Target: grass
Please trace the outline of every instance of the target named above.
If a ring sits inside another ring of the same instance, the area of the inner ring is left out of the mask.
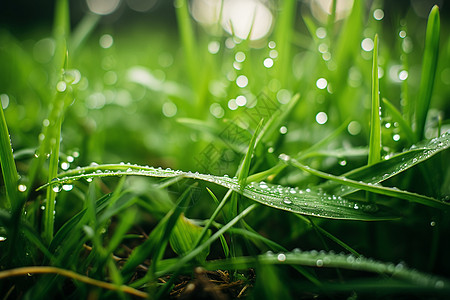
[[[0,32],[0,100],[0,158],[3,182],[0,188],[0,293],[4,299],[82,298],[117,299],[231,298],[408,299],[445,299],[450,292],[449,224],[450,193],[448,96],[450,88],[448,23],[435,5],[425,20],[409,9],[405,15],[375,1],[370,8],[357,1],[342,20],[337,1],[330,1],[331,13],[320,20],[302,3],[286,0],[269,8],[275,19],[272,33],[262,41],[243,40],[222,32],[219,24],[205,27],[192,18],[187,0],[163,5],[149,14],[162,14],[150,27],[144,21],[105,24],[110,16],[87,14],[76,21],[76,6],[65,0],[56,0],[53,27],[34,31],[3,28]],[[218,10],[219,22],[227,18],[225,3]],[[238,20],[230,23],[232,31],[238,34]],[[178,27],[167,26],[169,18],[176,18]],[[254,23],[246,36],[252,36],[258,29]]]

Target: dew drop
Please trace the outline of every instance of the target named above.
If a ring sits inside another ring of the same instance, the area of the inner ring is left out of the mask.
[[[318,267],[322,267],[324,263],[323,264],[323,260],[319,259],[316,261],[316,266]]]
[[[292,204],[292,201],[287,197],[282,201],[286,204]]]
[[[69,184],[64,184],[62,187],[63,190],[66,191],[71,191],[73,189],[73,185]]]
[[[2,236],[0,236],[0,242],[2,242],[6,241],[7,238]]]
[[[290,160],[290,157],[287,155],[283,153],[284,154],[280,154],[279,156],[279,160],[280,159],[286,162]]]
[[[52,189],[55,193],[59,193],[61,190],[61,185],[57,184],[53,186]]]
[[[286,255],[282,253],[280,253],[279,255],[278,253],[277,259],[278,261],[283,262],[286,260]]]
[[[87,177],[85,180],[89,183],[93,181],[93,178],[91,177]]]
[[[345,166],[347,163],[347,161],[346,160],[343,160],[339,161],[339,163],[341,166]]]
[[[27,186],[23,184],[19,184],[21,185],[18,185],[18,190],[21,192],[25,192],[27,190]]]

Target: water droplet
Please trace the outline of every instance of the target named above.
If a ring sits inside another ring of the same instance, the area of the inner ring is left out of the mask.
[[[438,288],[443,288],[444,286],[444,282],[440,280],[438,280],[437,282],[436,280],[435,287]]]
[[[64,184],[62,187],[63,190],[66,191],[71,191],[73,189],[73,185],[69,184]]]
[[[286,255],[282,253],[280,253],[279,255],[278,253],[277,259],[278,261],[283,262],[286,260]]]
[[[347,163],[347,161],[346,160],[343,160],[339,161],[339,163],[341,166],[345,166]]]
[[[325,89],[327,87],[328,83],[326,79],[324,78],[319,78],[316,82],[316,84],[317,88],[321,89]]]
[[[19,184],[18,186],[18,190],[21,192],[25,192],[27,190],[27,186],[23,184]]]
[[[290,157],[287,155],[283,153],[284,154],[280,154],[279,156],[279,160],[280,159],[286,162],[290,160]]]
[[[85,180],[89,183],[93,181],[93,178],[91,177],[86,177]]]
[[[132,168],[129,168],[125,171],[128,172],[132,172],[133,171]]]
[[[325,124],[327,122],[328,118],[327,114],[324,112],[319,112],[316,116],[315,118],[317,123],[321,125]]]
[[[431,221],[430,224],[431,228],[432,227],[436,226],[436,222],[435,221]]]
[[[41,210],[45,210],[45,206],[43,205],[41,206],[40,207]]]
[[[316,261],[316,266],[318,267],[322,267],[324,263],[323,264],[323,260],[319,259]]]
[[[61,190],[61,185],[57,184],[55,184],[52,188],[52,189],[54,192],[59,193]]]
[[[68,170],[70,166],[71,165],[67,162],[62,162],[61,165],[61,169],[66,170]]]
[[[292,204],[292,201],[287,197],[282,201],[286,204]]]
[[[265,58],[263,62],[264,67],[269,68],[271,68],[274,64],[274,62],[272,58]]]

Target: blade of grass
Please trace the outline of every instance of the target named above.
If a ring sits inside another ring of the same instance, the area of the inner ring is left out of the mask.
[[[278,59],[279,59],[278,63],[275,67],[277,72],[276,75],[278,79],[282,84],[286,84],[289,80],[287,75],[292,73],[288,70],[291,66],[291,51],[292,43],[293,27],[297,4],[297,1],[293,0],[283,0],[281,4],[280,14],[279,14],[277,23],[277,27],[275,30],[275,36],[277,45],[277,49],[279,54]]]
[[[350,179],[351,179],[373,184],[382,182],[415,166],[429,159],[435,155],[450,147],[450,133],[448,132],[443,134],[439,137],[426,142],[411,146],[410,149],[370,166],[365,166],[351,171],[342,175]],[[327,182],[320,186],[321,187],[331,194],[344,196],[349,194],[359,189],[343,186],[334,182]]]
[[[111,165],[92,166],[78,169],[63,173],[62,178],[52,181],[41,188],[47,186],[83,178],[89,178],[128,175],[133,175],[155,177],[175,177],[182,176],[189,178],[211,182],[232,190],[242,194],[247,198],[271,207],[284,210],[291,212],[327,218],[347,219],[358,220],[383,220],[397,218],[389,208],[378,205],[378,210],[374,211],[372,206],[366,203],[342,198],[339,202],[332,198],[331,194],[327,194],[317,190],[301,190],[288,187],[275,186],[264,182],[248,184],[243,191],[236,178],[214,176],[214,175],[186,172],[175,170],[166,170],[145,166],[115,164]],[[355,205],[361,209],[354,209]]]
[[[58,0],[56,4],[55,14],[54,35],[56,43],[56,47],[53,65],[54,69],[51,89],[57,87],[57,82],[63,79],[64,66],[67,62],[67,41],[70,29],[69,21],[69,9],[68,0]],[[53,118],[48,119],[52,126],[48,128],[50,136],[43,138],[48,140],[48,144],[50,157],[48,176],[49,182],[57,176],[59,159],[61,131],[64,107],[66,96],[65,88],[61,90],[62,93],[58,92],[58,87],[54,97],[52,113],[54,111]],[[56,193],[52,188],[48,188],[46,195],[47,203],[45,207],[43,223],[43,239],[50,243],[54,234],[54,227],[55,209]]]
[[[151,233],[147,240],[136,248],[135,248],[121,271],[122,276],[126,278],[130,276],[133,270],[146,259],[150,257],[153,258],[152,266],[146,276],[152,278],[157,262],[162,254],[170,237],[170,233],[172,230],[181,213],[186,209],[188,201],[191,201],[189,196],[191,192],[192,186],[190,186],[180,197],[176,205],[168,212]]]
[[[241,212],[241,213],[234,218],[215,233],[206,241],[193,250],[185,256],[177,261],[179,262],[162,271],[158,271],[156,275],[158,276],[172,272],[178,269],[194,258],[208,247],[229,229],[251,212],[251,211],[257,207],[257,204],[252,204]]]
[[[422,67],[421,82],[420,82],[418,98],[416,103],[415,112],[416,134],[416,141],[419,141],[423,139],[426,119],[430,105],[437,67],[439,48],[440,24],[439,8],[436,4],[431,10],[428,19],[426,34],[425,47],[423,58]]]
[[[296,214],[297,217],[307,224],[315,227],[319,232],[345,249],[357,257],[360,257],[360,254],[355,250],[345,243],[338,238],[333,235],[318,225],[314,223],[308,218],[298,214]]]
[[[403,191],[396,188],[384,187],[380,185],[374,185],[369,183],[365,183],[360,181],[356,181],[342,176],[336,176],[319,171],[311,168],[302,164],[294,159],[284,158],[288,163],[302,170],[325,179],[331,180],[352,187],[361,189],[367,191],[377,193],[383,195],[394,197],[418,203],[432,207],[442,209],[450,209],[450,204],[433,198],[418,194],[406,191]]]
[[[397,109],[390,101],[385,98],[382,98],[382,101],[386,109],[392,116],[396,122],[398,122],[400,130],[405,134],[405,136],[410,144],[414,143],[415,139],[414,133],[409,125],[402,116],[402,115]]]
[[[380,161],[381,159],[381,126],[380,113],[381,115],[380,106],[379,90],[378,67],[378,36],[376,33],[374,40],[373,56],[372,77],[372,106],[370,128],[370,136],[369,147],[368,164],[371,165]]]
[[[3,178],[5,184],[6,192],[6,198],[0,198],[0,207],[9,209],[17,206],[17,192],[19,176],[18,175],[14,160],[12,147],[9,133],[6,121],[3,110],[3,107],[0,107],[0,160]]]
[[[324,252],[319,252],[315,250],[309,251],[299,251],[276,254],[265,254],[254,257],[241,257],[222,260],[209,261],[204,267],[211,270],[236,268],[241,269],[246,269],[257,264],[274,264],[297,265],[308,266],[320,268],[339,268],[360,271],[365,271],[380,274],[384,274],[396,279],[410,282],[423,287],[428,287],[441,290],[450,290],[450,283],[448,280],[419,272],[413,269],[408,268],[402,264],[395,265],[391,263],[387,263],[376,261],[372,259],[350,255],[337,254]]]

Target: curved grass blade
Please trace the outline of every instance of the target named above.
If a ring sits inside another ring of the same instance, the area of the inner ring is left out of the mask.
[[[423,58],[421,79],[418,98],[416,104],[415,112],[416,130],[416,141],[422,140],[424,136],[424,131],[426,119],[428,112],[432,94],[436,72],[439,49],[440,21],[439,9],[436,4],[431,10],[429,15],[426,34],[425,49]]]
[[[426,287],[443,291],[450,291],[450,282],[445,279],[433,276],[408,268],[401,263],[397,264],[381,262],[368,258],[361,257],[356,257],[352,255],[329,253],[322,251],[319,252],[315,250],[306,251],[295,250],[291,252],[275,254],[270,252],[265,254],[254,257],[241,257],[229,259],[212,261],[207,262],[204,267],[208,269],[229,269],[235,268],[242,269],[256,266],[256,264],[275,264],[298,265],[322,268],[339,268],[359,271],[363,271],[387,275],[395,279],[412,283],[419,286]]]
[[[6,198],[0,198],[0,207],[6,208],[15,207],[14,201],[16,203],[17,185],[19,178],[15,164],[13,154],[10,138],[6,121],[3,111],[3,107],[0,107],[0,160],[3,179],[5,183],[6,193]]]
[[[109,165],[100,165],[81,168],[59,174],[60,178],[56,178],[39,189],[41,189],[50,185],[59,184],[83,178],[87,178],[112,176],[133,175],[155,177],[178,177],[178,176],[211,182],[242,194],[246,197],[255,201],[271,207],[295,213],[313,216],[336,219],[361,220],[365,221],[395,219],[397,217],[389,208],[359,201],[354,201],[324,193],[323,191],[314,190],[310,189],[302,190],[295,188],[271,185],[264,182],[255,183],[254,182],[247,185],[242,189],[236,177],[232,178],[225,176],[221,177],[207,174],[194,173],[168,169],[156,168],[145,166],[118,164],[113,164]]]
[[[378,35],[375,35],[374,42],[373,56],[372,79],[372,109],[371,113],[370,134],[369,151],[368,160],[368,164],[371,165],[380,161],[381,159],[381,131],[380,108],[379,86],[378,71]]]
[[[414,134],[411,128],[400,112],[397,109],[390,101],[385,98],[381,98],[385,108],[387,109],[394,119],[398,123],[401,130],[405,135],[409,143],[413,143],[415,139]]]
[[[335,181],[342,184],[367,191],[372,192],[379,194],[398,198],[418,203],[432,207],[436,208],[447,209],[450,207],[450,203],[448,203],[426,196],[406,191],[403,191],[396,188],[385,187],[380,185],[376,185],[359,181],[352,180],[342,176],[337,176],[316,170],[304,165],[297,161],[286,156],[283,156],[282,159],[294,166],[302,170],[317,176],[330,180]]]
[[[421,144],[413,145],[410,149],[370,166],[366,166],[352,171],[343,175],[345,178],[361,181],[370,184],[374,184],[379,183],[392,177],[424,161],[430,158],[436,154],[450,147],[450,132],[447,132],[438,137]],[[328,182],[321,186],[329,193],[340,196],[344,196],[359,190],[359,188],[344,186],[335,182]]]

